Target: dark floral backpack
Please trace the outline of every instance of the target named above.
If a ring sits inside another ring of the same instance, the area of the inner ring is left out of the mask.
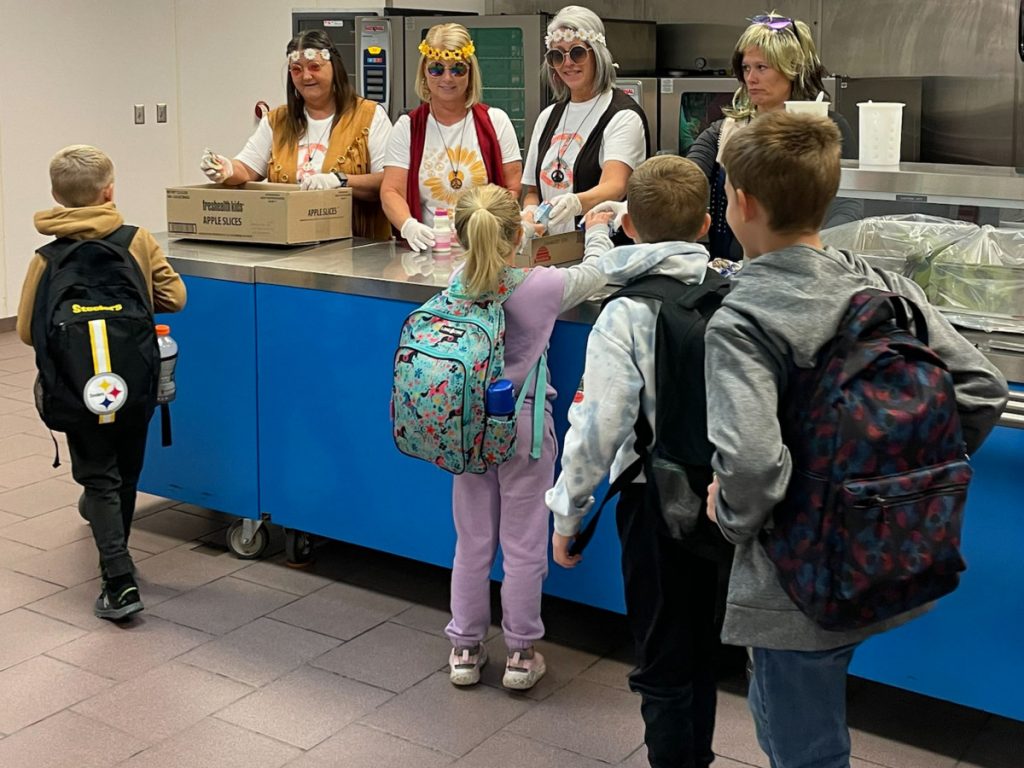
[[[927,327],[921,310],[909,300],[891,293],[866,289],[853,297],[835,338],[821,351],[815,369],[793,369],[780,403],[779,422],[793,462],[793,474],[784,500],[773,510],[773,526],[762,533],[762,544],[774,563],[782,586],[803,612],[826,630],[845,630],[868,626],[915,608],[955,590],[965,565],[960,553],[961,523],[971,471],[965,449],[951,376],[943,362],[928,345]]]

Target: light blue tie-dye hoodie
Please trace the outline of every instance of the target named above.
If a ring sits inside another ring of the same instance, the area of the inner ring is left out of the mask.
[[[594,503],[593,492],[607,472],[613,479],[636,460],[634,428],[641,406],[649,424],[654,425],[655,396],[655,333],[659,302],[651,299],[621,298],[609,302],[597,319],[589,336],[583,380],[568,414],[570,425],[563,445],[562,472],[544,500],[554,514],[555,530],[568,537],[578,532],[580,521]],[[689,285],[702,282],[710,255],[702,245],[686,242],[664,242],[614,248],[599,256],[599,263],[610,284],[625,285],[647,274],[667,275]],[[587,233],[587,253],[588,257],[612,245],[604,234]]]

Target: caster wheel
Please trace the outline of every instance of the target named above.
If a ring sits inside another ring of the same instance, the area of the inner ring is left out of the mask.
[[[294,567],[303,567],[311,564],[313,551],[311,535],[292,529],[285,529],[285,552],[287,565]]]
[[[251,541],[245,542],[243,532],[243,520],[237,520],[227,530],[227,546],[234,555],[240,559],[252,560],[261,558],[265,554],[270,542],[268,529],[262,524],[254,531]]]

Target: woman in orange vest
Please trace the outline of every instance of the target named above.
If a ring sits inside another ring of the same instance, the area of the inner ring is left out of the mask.
[[[302,189],[330,189],[348,186],[353,190],[353,235],[379,240],[390,239],[391,227],[380,206],[380,187],[383,174],[383,163],[392,127],[385,110],[377,103],[357,96],[350,83],[339,53],[328,36],[321,29],[301,32],[287,46],[288,83],[287,103],[273,110],[263,119],[240,153],[233,160],[207,150],[199,166],[212,181],[234,186],[265,179],[272,182],[298,183]]]

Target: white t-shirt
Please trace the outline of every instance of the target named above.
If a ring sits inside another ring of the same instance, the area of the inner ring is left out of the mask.
[[[322,119],[312,119],[306,112],[307,130],[298,143],[297,168],[297,182],[311,173],[321,173],[328,146],[333,115]],[[261,177],[266,178],[273,145],[273,133],[267,117],[263,117],[243,149],[235,158],[250,168]],[[368,143],[371,173],[383,172],[385,154],[392,128],[387,112],[378,104],[369,130]],[[309,160],[313,170],[309,171],[303,168]]]
[[[575,191],[573,184],[573,169],[578,155],[600,118],[611,104],[612,92],[608,91],[585,102],[570,102],[564,112],[552,137],[550,146],[545,148],[538,186],[536,175],[539,142],[554,106],[550,106],[541,112],[535,124],[523,174],[523,184],[536,187],[542,201]],[[645,159],[646,149],[642,119],[633,110],[621,110],[613,115],[603,133],[598,159],[601,166],[608,160],[620,161],[634,169]],[[551,235],[571,231],[573,225],[571,221],[549,231]]]
[[[433,225],[433,215],[436,208],[453,209],[460,194],[464,190],[487,183],[486,168],[481,154],[472,110],[464,120],[449,126],[439,124],[431,113],[427,119],[422,160],[419,171],[419,188],[421,203],[420,220],[429,226]],[[514,128],[506,113],[499,108],[489,107],[488,114],[498,139],[503,164],[521,161],[521,154]],[[411,124],[408,115],[402,115],[395,123],[384,164],[408,170],[410,165],[410,146]],[[462,182],[459,191],[451,188],[450,177],[456,171]]]

